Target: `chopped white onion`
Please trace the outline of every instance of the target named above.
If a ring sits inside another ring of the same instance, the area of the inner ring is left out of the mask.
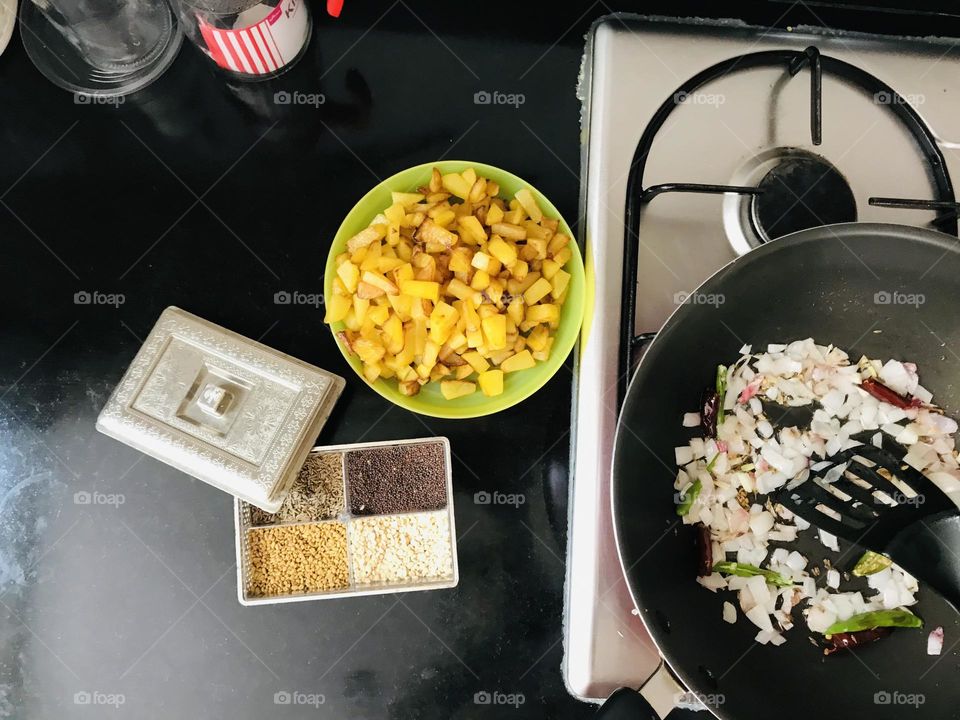
[[[958,424],[938,411],[929,392],[920,385],[916,366],[908,362],[861,359],[852,365],[846,353],[833,346],[821,346],[809,338],[767,346],[766,351],[753,354],[751,345],[742,346],[740,359],[728,365],[723,406],[727,413],[714,438],[692,437],[686,446],[675,448],[675,459],[680,468],[673,484],[681,492],[698,480],[701,491],[693,508],[683,518],[683,524],[703,523],[709,528],[713,557],[765,568],[795,584],[783,588],[759,574],[744,577],[714,573],[696,580],[712,592],[734,592],[743,614],[757,627],[756,642],[779,646],[794,623],[790,611],[799,606],[811,631],[822,632],[835,622],[870,610],[893,609],[916,603],[917,581],[895,564],[867,578],[867,592],[840,592],[841,573],[824,560],[824,583],[818,588],[809,559],[789,546],[812,525],[780,504],[772,505],[762,496],[784,487],[792,489],[812,480],[835,494],[837,481],[844,477],[849,465],[832,460],[837,453],[861,446],[861,433],[872,433],[869,443],[882,448],[884,433],[908,448],[903,461],[924,473],[942,489],[960,499],[960,462],[954,440]],[[814,413],[808,427],[786,427],[779,417],[767,417],[762,399],[791,407],[810,406]],[[922,404],[902,409],[868,394],[860,385],[866,378],[878,378],[885,386]],[[839,542],[833,534],[817,528],[821,544],[839,553]],[[723,621],[737,622],[737,604],[723,600]],[[701,413],[691,412],[683,414],[683,427],[694,428],[701,424]],[[931,633],[927,648],[942,651],[942,629],[938,648],[936,632]],[[752,500],[749,509],[742,508],[743,492]],[[910,498],[910,488],[897,488]],[[892,497],[877,498],[892,503]]]
[[[683,419],[683,427],[698,427],[701,423],[701,417],[700,413],[685,413]]]
[[[942,627],[938,626],[928,634],[927,651],[927,655],[940,655],[942,651],[944,640],[944,631]]]
[[[735,624],[737,617],[736,607],[731,603],[724,600],[722,613],[724,621],[731,624]]]

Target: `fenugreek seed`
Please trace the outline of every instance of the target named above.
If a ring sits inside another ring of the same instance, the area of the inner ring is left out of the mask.
[[[327,591],[347,587],[349,581],[346,526],[338,521],[313,524],[251,528],[248,532],[248,557],[250,570],[247,585],[248,595],[258,597],[269,597]]]

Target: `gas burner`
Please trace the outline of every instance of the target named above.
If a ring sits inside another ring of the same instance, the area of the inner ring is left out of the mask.
[[[752,158],[735,173],[731,187],[740,188],[739,192],[726,194],[724,200],[724,226],[733,249],[741,255],[766,242],[796,231],[826,224],[857,221],[857,203],[848,181],[836,167],[821,155],[798,148],[772,148]],[[754,188],[755,192],[747,193],[744,188]]]
[[[766,174],[757,186],[763,193],[751,197],[751,219],[757,232],[766,240],[772,240],[790,233],[821,225],[855,221],[857,217],[856,201],[848,183],[841,173],[831,164],[821,157],[800,155],[784,159]]]

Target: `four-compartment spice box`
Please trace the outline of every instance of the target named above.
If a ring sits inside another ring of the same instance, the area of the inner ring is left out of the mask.
[[[97,430],[235,496],[239,599],[248,605],[455,586],[458,579],[449,444],[445,437],[311,449],[345,385],[342,378],[172,306],[162,313],[98,417]]]
[[[313,448],[279,510],[272,514],[237,498],[235,505],[239,602],[251,605],[455,587],[458,581],[458,571],[449,441],[444,437],[321,447]]]

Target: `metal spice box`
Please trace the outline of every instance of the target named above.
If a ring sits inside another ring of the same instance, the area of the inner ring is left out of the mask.
[[[203,481],[274,513],[278,509],[345,385],[344,379],[245,337],[175,307],[166,307],[98,417],[96,429]]]
[[[235,502],[238,600],[247,606],[455,587],[459,581],[449,441],[444,436],[418,439],[314,447],[307,459],[339,455],[342,508],[335,518],[303,520],[270,519],[239,498]],[[251,587],[270,574],[253,563],[282,556],[302,578],[307,572],[317,588],[329,585],[329,589],[264,595],[253,592]],[[430,573],[429,577],[404,576],[409,568],[402,566],[403,553],[420,566],[412,569]],[[415,464],[418,458],[437,463],[436,491],[431,491],[430,468]],[[424,542],[433,553],[434,566],[429,565],[431,552],[420,552]],[[391,482],[398,494],[390,495]],[[445,566],[440,572],[438,562]]]

